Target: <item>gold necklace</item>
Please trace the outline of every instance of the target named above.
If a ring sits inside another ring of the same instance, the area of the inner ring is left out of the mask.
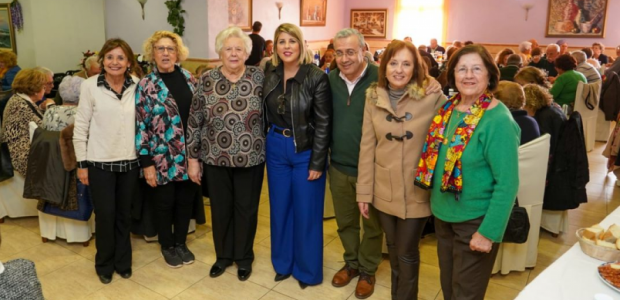
[[[447,135],[450,131],[451,132],[455,131],[459,124],[461,115],[463,112],[458,111],[456,108],[454,108],[450,119],[448,123],[448,131],[444,131],[444,136],[443,143],[447,145],[448,143]],[[455,121],[455,125],[450,128],[450,121],[452,121],[452,117],[455,117]],[[456,135],[454,133],[452,136],[452,143],[454,143],[456,139]],[[455,116],[455,111],[457,115]]]

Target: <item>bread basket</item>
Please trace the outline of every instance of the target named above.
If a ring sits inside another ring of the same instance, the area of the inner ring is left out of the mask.
[[[582,237],[582,232],[587,228],[581,228],[576,231],[576,235],[579,241],[580,247],[583,252],[589,256],[602,261],[609,262],[614,262],[620,260],[620,250],[608,248],[607,247],[599,246],[587,241]]]

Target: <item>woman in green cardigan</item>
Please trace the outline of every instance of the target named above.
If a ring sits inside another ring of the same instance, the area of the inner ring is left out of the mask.
[[[431,190],[431,211],[436,217],[435,227],[437,236],[441,286],[445,299],[483,299],[497,253],[498,246],[502,239],[518,189],[518,150],[520,139],[520,130],[505,105],[493,97],[492,91],[497,87],[499,80],[499,71],[488,51],[480,45],[469,45],[456,52],[448,65],[448,80],[459,92],[441,107],[430,126],[416,175],[415,184]]]
[[[560,105],[566,104],[573,107],[576,96],[577,87],[579,81],[587,83],[585,76],[581,73],[576,71],[577,62],[575,58],[568,54],[564,54],[555,59],[555,68],[558,72],[558,76],[555,81],[549,92],[552,94],[554,101]]]

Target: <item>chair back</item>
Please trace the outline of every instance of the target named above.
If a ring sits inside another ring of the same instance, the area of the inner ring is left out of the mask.
[[[538,138],[527,143],[519,147],[519,184],[518,197],[520,205],[529,205],[542,204],[543,202],[549,154],[550,142],[550,134],[544,134]]]
[[[586,151],[591,151],[594,147],[596,135],[596,124],[598,116],[598,103],[600,95],[601,86],[601,82],[587,83],[579,82],[577,88],[574,106],[574,110],[579,112],[581,114],[584,128],[584,137],[586,145]]]

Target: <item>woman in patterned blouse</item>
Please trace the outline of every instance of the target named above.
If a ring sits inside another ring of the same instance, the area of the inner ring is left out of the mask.
[[[234,261],[238,267],[238,279],[243,281],[250,277],[254,258],[253,245],[257,224],[257,213],[264,173],[265,154],[264,149],[265,139],[263,126],[262,107],[263,71],[256,67],[243,65],[252,47],[252,43],[248,36],[239,27],[230,27],[217,34],[215,45],[223,66],[208,71],[201,76],[192,103],[188,127],[189,175],[192,181],[201,183],[201,166],[204,165],[211,202],[213,236],[217,259],[210,272],[211,277],[219,277]]]

